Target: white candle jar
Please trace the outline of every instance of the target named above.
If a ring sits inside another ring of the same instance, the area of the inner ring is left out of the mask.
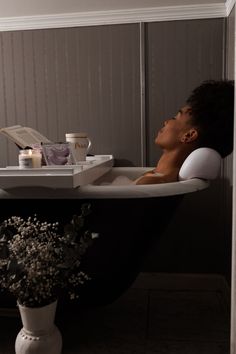
[[[23,169],[26,168],[40,168],[41,166],[42,155],[40,151],[40,150],[25,149],[19,151],[19,167]]]

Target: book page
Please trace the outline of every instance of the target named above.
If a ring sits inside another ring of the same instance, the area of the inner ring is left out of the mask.
[[[0,129],[0,133],[2,133],[17,144],[19,146],[24,149],[26,146],[30,146],[33,144],[37,144],[43,142],[49,142],[51,141],[35,130],[31,128],[27,127],[23,127],[19,125],[15,125],[17,126],[8,127]]]
[[[32,143],[51,143],[51,141],[40,133],[34,129],[32,128],[27,128],[27,129],[33,138],[37,139],[38,140]]]

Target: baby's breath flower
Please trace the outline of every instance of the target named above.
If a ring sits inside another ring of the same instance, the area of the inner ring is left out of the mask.
[[[1,243],[0,252],[0,285],[15,295],[20,303],[24,305],[33,307],[47,304],[55,300],[60,289],[66,291],[71,299],[77,299],[78,295],[77,291],[80,285],[90,279],[86,274],[80,271],[81,258],[87,248],[90,244],[92,239],[97,237],[97,233],[91,233],[83,227],[86,215],[83,211],[89,208],[81,208],[81,215],[77,216],[73,216],[70,226],[70,232],[59,234],[59,221],[54,222],[40,221],[37,215],[30,216],[26,218],[18,216],[13,216],[4,220],[0,226],[1,233],[0,234]],[[81,224],[77,226],[77,222]]]

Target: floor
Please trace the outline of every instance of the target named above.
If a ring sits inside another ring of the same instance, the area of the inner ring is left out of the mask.
[[[110,305],[94,309],[80,311],[76,313],[68,313],[57,319],[57,325],[61,332],[63,339],[63,354],[205,354],[229,354],[229,339],[230,327],[229,304],[230,298],[229,294],[222,286],[222,279],[202,277],[198,278],[187,276],[183,279],[175,276],[169,278],[156,274],[141,274],[136,283],[119,299]],[[21,327],[20,318],[16,316],[17,312],[12,313],[12,317],[6,317],[2,311],[0,319],[0,354],[14,354],[14,340]]]

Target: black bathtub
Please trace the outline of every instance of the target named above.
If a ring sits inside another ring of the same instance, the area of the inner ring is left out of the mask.
[[[110,303],[119,297],[134,281],[142,268],[142,262],[146,253],[158,239],[170,220],[184,195],[204,189],[208,187],[208,182],[200,179],[193,179],[185,181],[155,185],[112,185],[103,183],[110,183],[117,175],[124,175],[132,179],[145,172],[148,168],[137,168],[133,167],[119,168],[112,168],[112,169],[100,179],[89,185],[74,189],[57,189],[32,187],[28,188],[17,188],[5,190],[0,190],[0,196],[2,205],[1,212],[1,219],[11,215],[20,215],[24,216],[36,213],[47,220],[64,222],[69,221],[72,215],[78,213],[81,205],[85,202],[91,203],[92,211],[90,218],[90,228],[94,231],[99,233],[99,237],[89,249],[83,261],[83,269],[93,278],[81,289],[80,304],[89,305],[98,305]],[[10,297],[2,298],[2,306],[8,306]]]

